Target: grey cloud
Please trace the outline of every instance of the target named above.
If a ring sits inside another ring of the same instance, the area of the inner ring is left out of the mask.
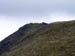
[[[34,16],[39,16],[43,15],[41,16],[45,15],[50,14],[56,11],[65,11],[70,14],[70,13],[73,14],[71,13],[75,14],[75,2],[74,4],[75,0],[0,0],[0,14],[2,14],[12,16],[27,16],[27,15],[31,16],[36,15]]]

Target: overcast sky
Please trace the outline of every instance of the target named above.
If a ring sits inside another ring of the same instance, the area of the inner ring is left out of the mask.
[[[75,0],[0,0],[0,40],[2,40],[9,35],[14,32],[20,27],[27,23],[34,22],[32,23],[36,22],[40,23],[41,22],[45,22],[49,23],[57,21],[64,21],[71,20],[75,20]]]

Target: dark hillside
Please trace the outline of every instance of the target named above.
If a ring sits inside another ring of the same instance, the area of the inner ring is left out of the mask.
[[[33,23],[29,24],[28,24],[22,27],[16,32],[13,34],[9,36],[0,43],[0,54],[1,52],[0,56],[75,56],[75,21],[69,21],[65,22],[57,22],[49,24],[43,23],[39,24],[37,23],[31,24]]]

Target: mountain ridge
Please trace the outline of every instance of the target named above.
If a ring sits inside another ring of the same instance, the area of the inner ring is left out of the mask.
[[[75,21],[68,21],[64,22],[57,22],[48,24],[46,23],[39,23],[41,24],[35,23],[37,24],[33,23],[35,24],[31,23],[26,25],[18,29],[22,31],[18,32],[19,33],[18,36],[13,37],[16,39],[11,39],[11,40],[7,37],[5,41],[5,39],[1,42],[2,44],[0,44],[0,51],[1,55],[0,56],[74,56],[75,54],[75,47],[74,49],[75,45],[75,40],[74,42],[75,38]],[[9,37],[12,38],[11,35]],[[3,42],[4,40],[4,43],[3,43]]]
[[[5,47],[6,45],[10,43],[10,41],[14,41],[16,39],[20,37],[18,36],[22,36],[26,34],[24,32],[28,33],[26,31],[29,29],[27,28],[33,27],[31,26],[37,27],[41,25],[42,26],[47,25],[47,23],[40,23],[42,24],[38,23],[34,23],[36,24],[30,23],[28,24],[27,24],[19,28],[19,30],[9,36],[3,40],[0,44],[1,45],[3,45],[1,46],[0,46],[3,50],[3,47],[5,48]],[[25,37],[24,41],[26,39]],[[8,48],[6,46],[7,49],[8,50]],[[11,44],[13,44],[12,42]],[[36,25],[37,26],[35,26],[35,25]],[[28,39],[28,36],[27,37]],[[7,50],[5,49],[4,49],[5,50]]]

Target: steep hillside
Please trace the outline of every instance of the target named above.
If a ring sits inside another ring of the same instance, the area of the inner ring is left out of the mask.
[[[57,22],[49,24],[43,23],[39,24],[37,23],[31,24],[33,23],[29,24],[28,24],[22,27],[16,32],[13,34],[9,36],[0,43],[0,56],[75,56],[75,21],[70,21],[66,22]]]
[[[31,24],[27,24],[22,27],[17,31],[9,36],[0,43],[0,53],[2,53],[6,51],[8,51],[16,47],[17,48],[19,44],[20,46],[20,42],[22,44],[25,40],[29,39],[28,36],[29,36],[33,33],[40,29],[40,28],[45,26],[46,25],[48,24],[44,23],[40,23],[42,24],[34,23],[36,24],[29,23]]]

